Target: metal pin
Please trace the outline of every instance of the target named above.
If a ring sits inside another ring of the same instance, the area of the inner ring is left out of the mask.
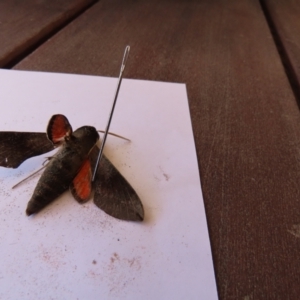
[[[116,103],[119,91],[121,84],[123,72],[125,68],[126,62],[129,54],[130,48],[130,46],[126,46],[124,53],[123,59],[120,71],[119,78],[117,86],[113,103],[111,111],[106,128],[103,138],[101,146],[96,163],[93,175],[92,181],[94,181],[99,165],[100,160],[102,156],[103,150],[106,140],[112,117]]]

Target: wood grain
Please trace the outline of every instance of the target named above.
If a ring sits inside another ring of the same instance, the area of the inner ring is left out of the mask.
[[[25,52],[31,50],[33,46],[46,37],[52,32],[59,29],[63,24],[69,21],[77,14],[96,0],[67,0],[63,1],[59,0],[43,1],[37,1],[31,0],[27,1],[17,0],[13,1],[0,1],[0,8],[0,67],[4,67],[20,57]]]
[[[64,72],[110,76],[117,76],[122,55],[125,45],[131,45],[131,53],[126,69],[126,77],[151,80],[186,82],[196,145],[220,299],[298,299],[300,292],[300,262],[299,258],[300,232],[300,117],[296,102],[259,2],[251,0],[217,1],[139,1],[103,0],[17,65],[15,69]]]
[[[300,34],[300,6],[299,1],[293,0],[285,0],[287,1],[279,0],[276,1],[264,0],[262,2],[265,8],[266,14],[272,27],[274,35],[278,42],[279,51],[282,53],[282,58],[287,70],[288,75],[298,101],[298,105],[300,106]]]

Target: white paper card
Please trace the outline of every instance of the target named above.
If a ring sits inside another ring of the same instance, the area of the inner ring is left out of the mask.
[[[180,84],[123,79],[121,88],[110,130],[131,139],[131,143],[109,136],[104,151],[106,155],[135,189],[143,202],[145,213],[145,221],[141,223],[128,222],[115,219],[105,214],[90,201],[82,206],[73,199],[69,191],[33,217],[26,217],[25,210],[39,177],[32,178],[13,190],[12,186],[39,168],[49,154],[27,160],[17,169],[0,168],[0,299],[194,299],[217,299],[217,294],[209,239],[187,97],[185,84]],[[115,78],[47,73],[0,70],[1,131],[21,131],[44,132],[49,118],[58,113],[66,115],[74,129],[84,125],[91,125],[99,129],[105,129],[117,82]]]

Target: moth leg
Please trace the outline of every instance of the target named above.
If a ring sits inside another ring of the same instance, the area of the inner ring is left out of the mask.
[[[17,187],[22,184],[22,183],[26,181],[30,178],[35,176],[37,174],[42,170],[45,168],[46,168],[47,164],[46,163],[50,161],[53,157],[54,159],[54,156],[50,157],[46,157],[46,159],[42,164],[43,167],[31,174],[13,186],[12,189],[16,188]]]
[[[44,165],[43,163],[43,167],[31,174],[16,184],[11,188],[13,189],[17,187],[23,183],[24,182],[28,180],[28,179],[33,177],[46,167],[48,165]]]
[[[123,139],[129,142],[131,142],[131,140],[127,138],[117,134],[110,132],[107,133],[109,134],[116,137]],[[105,131],[101,130],[96,130],[101,133],[105,133]]]

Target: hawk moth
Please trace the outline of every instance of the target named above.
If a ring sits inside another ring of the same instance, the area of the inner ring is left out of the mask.
[[[48,124],[46,133],[22,132],[0,132],[0,166],[10,168],[16,168],[28,158],[46,153],[54,149],[59,146],[59,151],[51,158],[39,180],[31,198],[28,203],[26,214],[31,215],[37,213],[58,197],[69,188],[74,198],[80,203],[84,203],[88,201],[94,187],[94,201],[95,205],[111,216],[119,219],[133,221],[142,221],[144,218],[144,211],[142,203],[135,191],[126,180],[104,155],[101,160],[93,183],[92,176],[99,151],[97,144],[99,137],[97,130],[91,126],[84,126],[79,128],[73,132],[72,128],[67,118],[63,115],[58,114],[52,116]]]

